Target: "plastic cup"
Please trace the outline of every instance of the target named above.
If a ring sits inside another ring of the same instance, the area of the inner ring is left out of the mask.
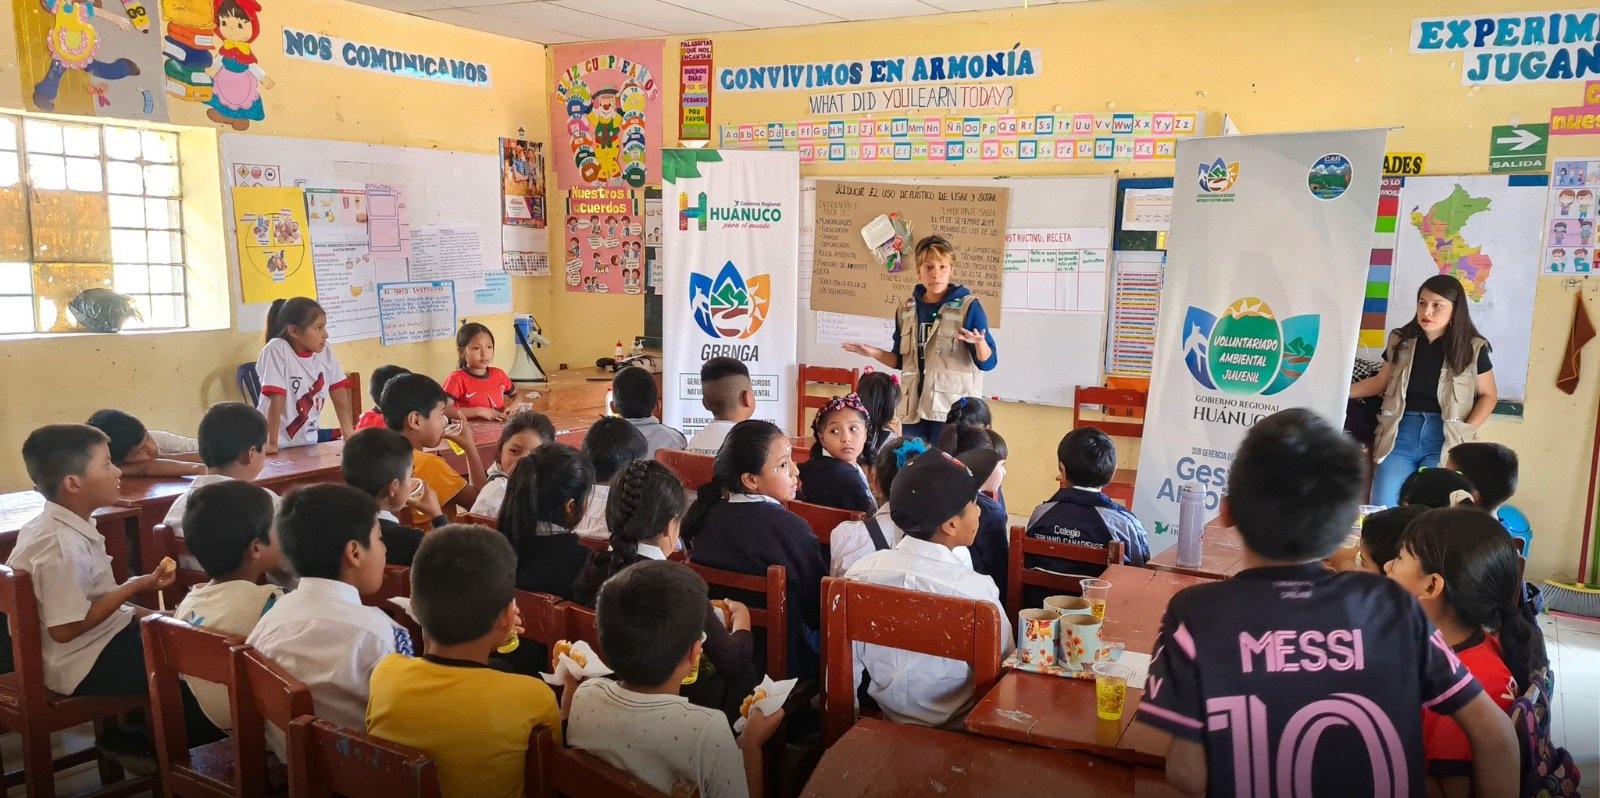
[[[1093,578],[1087,578],[1080,581],[1082,597],[1090,602],[1091,613],[1096,619],[1103,621],[1105,617],[1108,593],[1113,583],[1106,580]]]
[[[1123,714],[1128,680],[1132,674],[1132,669],[1127,666],[1111,662],[1094,663],[1092,670],[1095,676],[1097,716],[1103,720],[1120,720]]]

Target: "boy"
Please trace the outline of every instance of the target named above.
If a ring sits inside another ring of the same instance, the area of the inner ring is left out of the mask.
[[[385,562],[390,565],[410,566],[424,536],[423,530],[401,524],[395,513],[409,506],[415,508],[433,529],[448,524],[431,486],[423,481],[420,495],[413,497],[413,452],[410,442],[400,433],[387,429],[368,429],[356,433],[346,442],[341,463],[341,472],[346,484],[373,497],[377,503],[380,534],[386,549]]]
[[[656,384],[653,375],[646,369],[636,366],[629,366],[617,372],[613,379],[611,411],[633,424],[644,436],[648,444],[645,457],[652,457],[655,451],[662,448],[681,450],[687,448],[687,440],[680,431],[662,424],[655,416],[660,406]]]
[[[421,625],[428,652],[419,659],[391,654],[378,663],[371,676],[371,698],[366,712],[368,734],[424,751],[437,761],[443,795],[516,797],[524,794],[524,767],[529,737],[534,727],[547,727],[560,744],[562,715],[552,690],[538,679],[492,670],[488,665],[489,655],[519,629],[521,621],[514,598],[516,555],[505,536],[482,526],[451,525],[430,533],[418,551],[412,569],[412,609]]]
[[[453,435],[446,435],[448,396],[437,382],[425,375],[407,374],[392,378],[383,391],[382,407],[388,428],[404,435],[414,450],[414,475],[431,487],[443,507],[470,508],[487,478],[471,427],[463,423]],[[441,456],[425,450],[439,446],[447,438],[461,449],[468,468],[467,478],[463,479]]]
[[[756,405],[753,387],[747,366],[739,359],[719,356],[706,360],[699,371],[703,405],[714,419],[699,430],[687,444],[690,451],[716,454],[729,431],[735,424],[753,417]]]
[[[370,675],[378,662],[390,653],[413,654],[413,644],[407,632],[392,622],[380,609],[362,606],[360,598],[381,588],[386,556],[377,521],[377,507],[372,498],[349,486],[321,483],[295,489],[283,498],[277,524],[283,552],[300,578],[299,586],[264,615],[245,641],[310,687],[316,715],[347,728],[364,729]],[[269,725],[266,735],[269,745],[281,760],[285,757],[285,731]]]
[[[1143,567],[1149,556],[1146,532],[1134,514],[1105,495],[1101,489],[1111,481],[1116,469],[1116,448],[1110,437],[1097,428],[1085,427],[1067,433],[1058,444],[1058,492],[1034,510],[1027,524],[1027,536],[1048,541],[1105,547],[1114,541],[1122,543],[1124,548],[1123,563]],[[1098,576],[1104,568],[1045,557],[1029,556],[1024,563],[1026,567],[1087,576]],[[1044,597],[1030,590],[1024,600],[1028,606],[1038,606]]]
[[[690,704],[679,692],[681,683],[701,655],[708,591],[703,578],[682,564],[654,560],[631,565],[603,583],[596,606],[599,639],[614,677],[590,679],[577,688],[568,723],[568,744],[629,772],[663,792],[679,796],[697,790],[702,798],[743,798],[762,795],[762,749],[784,716],[781,710],[770,716],[752,708],[744,731],[736,741],[722,712]]]
[[[203,416],[198,429],[199,452],[206,471],[192,480],[189,489],[174,501],[163,521],[177,537],[185,537],[184,515],[191,495],[202,487],[232,480],[251,482],[259,476],[265,464],[264,449],[268,435],[266,419],[256,408],[239,402],[224,402],[211,406]],[[183,563],[184,568],[193,568],[197,565]],[[278,498],[270,493],[275,507]]]
[[[273,528],[275,497],[266,490],[243,481],[227,480],[190,491],[185,514],[188,547],[212,581],[191,589],[175,610],[175,617],[193,625],[241,638],[249,635],[265,613],[284,593],[275,585],[257,583],[265,575],[281,567],[281,554]],[[231,730],[231,711],[227,686],[210,682],[186,679],[206,716],[221,729]],[[255,409],[240,405],[258,415]]]
[[[395,377],[412,373],[407,369],[397,365],[389,364],[380,366],[373,370],[369,387],[369,393],[373,403],[372,407],[360,416],[355,426],[356,431],[373,428],[385,428],[386,424],[381,407],[382,393],[388,382]]]
[[[1489,513],[1498,515],[1498,511],[1516,491],[1518,479],[1518,458],[1513,450],[1502,444],[1490,442],[1467,442],[1453,447],[1448,453],[1444,468],[1461,473],[1470,481],[1476,490],[1479,507]]]
[[[594,539],[608,539],[610,534],[606,521],[606,506],[612,477],[630,462],[644,458],[648,445],[642,433],[631,422],[615,417],[605,417],[598,420],[586,433],[582,446],[582,453],[589,459],[595,470],[595,482],[586,505],[583,518],[574,530],[579,537]]]
[[[1013,635],[994,580],[973,570],[957,553],[960,547],[971,546],[977,534],[980,514],[977,497],[982,482],[965,464],[941,452],[933,451],[919,457],[897,473],[891,487],[892,518],[905,535],[893,548],[868,554],[849,569],[844,578],[856,581],[989,602],[1000,612],[1001,657],[1010,653]],[[872,677],[867,691],[891,721],[934,727],[958,728],[973,704],[973,676],[968,665],[947,659],[874,645],[856,644],[854,653],[857,688],[864,669]]]
[[[1330,572],[1321,563],[1347,536],[1366,486],[1360,446],[1306,409],[1290,409],[1261,420],[1248,433],[1231,467],[1219,520],[1237,528],[1245,544],[1246,569],[1228,580],[1190,587],[1174,596],[1168,608],[1136,719],[1173,734],[1165,765],[1170,784],[1185,793],[1345,795],[1356,788],[1368,794],[1423,795],[1422,709],[1454,716],[1475,751],[1474,776],[1481,795],[1515,795],[1518,779],[1516,740],[1509,720],[1461,664],[1412,597],[1393,581],[1367,572]]]
[[[194,439],[165,432],[148,430],[142,422],[130,414],[114,409],[102,409],[91,415],[86,423],[108,435],[112,462],[120,468],[123,475],[139,477],[178,477],[205,473],[205,466],[198,463],[165,458],[160,455],[194,452],[197,447]]]

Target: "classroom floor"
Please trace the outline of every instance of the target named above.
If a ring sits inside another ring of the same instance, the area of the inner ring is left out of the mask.
[[[1558,680],[1557,699],[1553,706],[1552,730],[1555,741],[1570,751],[1583,777],[1581,792],[1584,798],[1600,798],[1600,622],[1547,615],[1541,618],[1541,627]],[[57,775],[57,792],[68,794],[99,784],[94,763],[87,763]],[[92,732],[88,725],[55,736],[56,755],[92,744]],[[0,754],[7,768],[18,768],[21,758],[18,736],[8,733],[0,736]],[[24,796],[23,787],[17,786],[8,791],[8,796]]]

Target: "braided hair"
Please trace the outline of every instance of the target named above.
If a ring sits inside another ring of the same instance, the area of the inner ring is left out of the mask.
[[[639,544],[652,541],[667,533],[672,522],[684,512],[686,501],[682,485],[674,473],[664,465],[654,460],[636,460],[629,463],[615,475],[606,504],[606,521],[611,534],[609,551],[598,553],[594,559],[607,578],[637,560]]]

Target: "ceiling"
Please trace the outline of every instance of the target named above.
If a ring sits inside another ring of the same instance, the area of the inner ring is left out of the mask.
[[[442,22],[544,44],[776,28],[949,13],[1069,3],[1078,0],[613,0],[607,4],[594,0],[354,0],[367,5],[413,14]]]

